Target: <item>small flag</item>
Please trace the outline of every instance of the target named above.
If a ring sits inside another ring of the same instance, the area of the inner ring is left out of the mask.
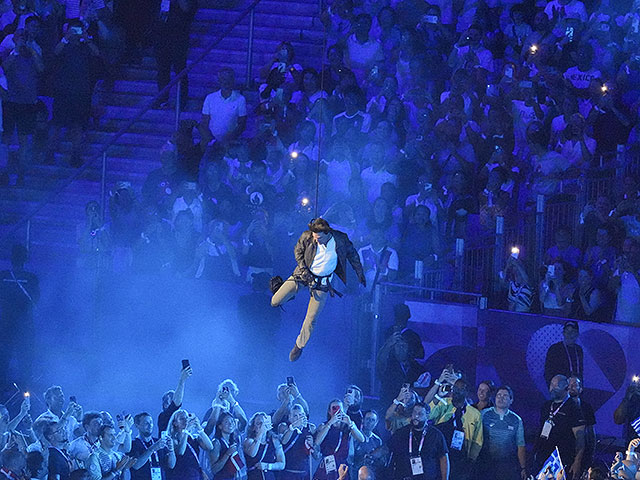
[[[565,472],[564,467],[561,461],[557,446],[554,451],[546,461],[543,466],[541,470],[536,477],[536,480],[566,480]]]
[[[631,426],[634,430],[636,433],[636,434],[640,436],[640,417],[636,418],[631,424]]]

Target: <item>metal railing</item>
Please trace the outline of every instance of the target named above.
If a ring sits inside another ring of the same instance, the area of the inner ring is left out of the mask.
[[[218,44],[225,38],[249,15],[249,26],[247,60],[247,79],[249,83],[252,72],[253,42],[255,8],[262,0],[253,0],[239,15],[236,20],[220,32],[208,46],[204,48],[203,52],[184,69],[173,77],[170,82],[149,101],[138,110],[108,141],[100,150],[90,158],[57,188],[45,193],[44,198],[21,219],[6,231],[0,238],[0,244],[4,244],[12,239],[19,230],[25,225],[29,225],[28,232],[35,216],[51,203],[71,185],[90,169],[95,166],[98,160],[102,160],[101,171],[101,182],[102,208],[105,209],[107,162],[107,151],[141,119],[143,115],[153,108],[162,97],[168,95],[172,88],[176,85],[176,110],[175,123],[177,128],[180,117],[180,89],[179,85],[183,78],[205,59]]]

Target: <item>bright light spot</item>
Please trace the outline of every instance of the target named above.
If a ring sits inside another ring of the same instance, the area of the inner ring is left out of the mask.
[[[298,152],[294,150],[294,151],[291,152],[290,157],[294,159],[298,158]]]

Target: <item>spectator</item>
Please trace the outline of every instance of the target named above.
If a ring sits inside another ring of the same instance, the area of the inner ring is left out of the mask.
[[[587,23],[588,17],[584,3],[579,0],[552,0],[544,7],[544,13],[548,16],[549,20],[556,22],[560,20],[572,19],[576,19],[583,23]]]
[[[532,285],[524,263],[520,256],[520,250],[518,249],[517,255],[512,254],[508,257],[504,272],[505,279],[508,283],[507,302],[509,311],[521,312],[525,313],[530,311],[533,302],[534,294],[534,289]]]
[[[429,218],[429,211],[426,206],[420,205],[415,208],[411,222],[407,226],[402,238],[399,250],[400,268],[401,274],[406,277],[413,272],[415,263],[418,261],[423,262],[424,268],[429,269],[437,268],[441,252],[440,245],[440,239],[435,228],[432,224]]]
[[[201,478],[202,472],[199,461],[199,452],[201,448],[209,453],[214,448],[208,436],[204,431],[197,417],[183,409],[178,409],[171,416],[167,429],[168,437],[168,441],[173,443],[173,447],[169,447],[175,451],[176,462],[173,468],[166,470],[166,474],[167,480],[197,480]]]
[[[318,467],[314,475],[314,479],[327,479],[334,480],[338,477],[336,468],[339,465],[345,464],[348,456],[350,442],[350,438],[358,442],[364,442],[365,438],[358,428],[345,412],[342,402],[336,399],[330,402],[327,412],[327,421],[319,426],[316,432],[314,440],[319,447],[323,456],[323,460]]]
[[[179,195],[174,201],[172,209],[172,222],[175,226],[178,213],[189,210],[193,217],[193,222],[194,228],[198,233],[202,233],[203,223],[203,208],[201,195],[197,183],[193,182],[183,181],[180,186],[177,193]]]
[[[400,334],[407,344],[409,348],[409,356],[417,360],[423,360],[425,353],[421,338],[418,333],[408,327],[408,322],[411,317],[411,312],[409,306],[403,303],[395,304],[393,309],[394,315],[394,323],[385,333],[385,339],[395,335]]]
[[[139,432],[138,437],[133,440],[130,455],[137,460],[132,466],[130,472],[132,480],[154,480],[162,477],[166,469],[173,469],[176,464],[176,458],[173,441],[163,431],[160,436],[162,438],[155,438],[152,436],[153,430],[153,419],[151,415],[145,412],[137,414],[134,418],[134,423]]]
[[[96,451],[92,453],[88,460],[90,476],[91,480],[121,480],[125,471],[129,470],[137,460],[114,450],[117,446],[116,434],[114,426],[106,424],[101,427],[99,436],[100,444]]]
[[[569,122],[563,133],[562,137],[556,146],[556,150],[564,156],[572,167],[584,169],[588,167],[591,160],[596,151],[596,141],[585,134],[585,120],[580,113],[575,113],[570,117]]]
[[[362,84],[368,75],[377,74],[376,66],[379,69],[384,57],[382,46],[379,40],[370,37],[370,32],[372,24],[372,20],[369,14],[364,13],[355,17],[352,26],[353,34],[349,36],[346,42],[346,55],[345,64],[352,70],[356,76],[358,83]]]
[[[577,268],[581,263],[581,254],[580,249],[571,244],[571,233],[568,227],[564,226],[561,226],[556,229],[554,236],[555,240],[555,244],[547,250],[545,257],[545,262],[548,266],[557,261],[561,261],[569,265],[574,268]]]
[[[181,408],[184,396],[186,380],[193,374],[192,368],[189,365],[181,370],[179,380],[176,389],[165,392],[162,397],[162,412],[159,414],[157,423],[159,432],[166,431],[169,425],[169,421],[174,412]]]
[[[603,322],[610,321],[611,317],[611,312],[607,307],[607,303],[606,293],[598,288],[595,283],[593,274],[589,270],[581,269],[578,274],[578,287],[575,291],[573,300],[574,310],[571,317],[583,320],[587,320]]]
[[[309,408],[307,402],[303,397],[294,381],[292,384],[279,384],[277,391],[277,399],[281,404],[272,416],[273,424],[279,426],[281,422],[287,422],[295,405],[301,406],[304,414],[308,416]],[[289,421],[290,425],[292,423],[290,419]],[[299,416],[295,417],[299,420]]]
[[[12,247],[11,254],[11,269],[0,272],[0,309],[3,313],[0,319],[0,326],[5,335],[6,346],[0,351],[0,388],[6,388],[10,385],[9,376],[10,363],[12,359],[18,362],[22,385],[29,384],[31,380],[34,351],[34,330],[33,317],[34,311],[40,296],[39,278],[34,274],[25,270],[25,264],[28,259],[28,251],[24,246],[17,244]]]
[[[392,455],[392,479],[397,480],[414,477],[424,480],[443,480],[449,478],[449,451],[443,434],[436,428],[428,424],[429,408],[424,404],[418,403],[413,408],[411,415],[411,423],[395,432],[389,441],[388,448]],[[420,458],[420,463],[413,459]],[[416,463],[420,467],[415,467]]]
[[[350,88],[345,90],[343,95],[344,103],[344,110],[333,117],[332,126],[332,136],[336,137],[346,138],[347,134],[355,133],[355,138],[350,138],[352,145],[354,140],[357,142],[362,135],[368,133],[371,127],[371,118],[369,114],[363,113],[360,109],[360,92],[355,88]]]
[[[540,284],[540,289],[539,298],[543,313],[550,316],[568,316],[571,311],[575,286],[567,280],[566,269],[564,262],[560,261],[556,261],[547,267],[546,275]]]
[[[357,480],[357,475],[354,473],[359,471],[361,467],[366,466],[371,470],[376,472],[378,468],[382,466],[380,460],[375,457],[376,452],[383,444],[382,440],[374,431],[378,423],[378,416],[376,411],[369,410],[364,413],[362,428],[362,433],[364,437],[364,442],[354,442],[353,449],[353,453],[349,463],[350,467],[351,477],[353,480]]]
[[[37,110],[38,94],[37,88],[39,75],[43,72],[44,66],[42,57],[38,50],[27,44],[24,30],[20,29],[15,32],[14,37],[15,48],[1,66],[7,79],[7,95],[3,102],[3,143],[9,145],[15,130],[18,137],[18,161],[16,171],[19,185],[24,181],[25,170],[31,157],[32,143],[35,130]]]
[[[379,229],[375,229],[370,232],[371,243],[363,247],[358,251],[367,281],[367,290],[372,291],[377,283],[396,280],[398,272],[398,255],[394,248],[389,247],[383,230]]]
[[[585,447],[584,438],[585,422],[579,405],[568,395],[568,380],[564,375],[556,375],[551,379],[549,390],[551,398],[542,405],[540,412],[540,421],[539,434],[534,449],[535,468],[539,471],[543,464],[557,447],[568,474],[575,477],[580,475],[582,471],[582,461]]]
[[[480,412],[475,408],[467,403],[468,388],[465,380],[459,378],[453,385],[449,395],[444,393],[441,386],[439,390],[441,400],[433,401],[435,396],[433,387],[425,398],[425,402],[429,398],[431,410],[429,418],[433,423],[443,434],[447,443],[450,447],[451,478],[462,480],[472,478],[475,470],[475,463],[483,445],[483,437],[482,418]]]
[[[95,452],[99,445],[99,440],[100,430],[103,425],[102,417],[99,412],[95,411],[85,412],[82,418],[82,426],[86,432],[83,435],[73,440],[68,447],[68,453],[71,458],[86,468],[89,466],[88,461],[91,454]]]
[[[234,89],[236,81],[234,72],[231,68],[225,67],[218,72],[218,82],[220,89],[210,94],[205,98],[202,109],[202,117],[199,128],[203,145],[210,145],[214,142],[220,142],[223,146],[238,138],[245,131],[247,120],[246,100],[244,96]]]
[[[48,459],[48,477],[63,480],[69,480],[71,469],[71,459],[66,449],[67,443],[67,432],[63,422],[50,422],[44,429],[44,437],[50,443]]]
[[[71,20],[66,34],[54,49],[56,71],[54,91],[53,122],[50,157],[53,157],[53,152],[59,150],[60,129],[66,129],[72,144],[70,165],[79,167],[82,163],[81,152],[83,135],[89,123],[93,90],[100,65],[100,52],[86,31],[81,20]]]
[[[612,240],[612,236],[608,225],[604,225],[596,231],[596,245],[589,247],[585,253],[583,265],[593,278],[598,286],[604,286],[609,278],[617,256],[616,248],[611,244]]]
[[[266,78],[275,71],[283,76],[283,87],[289,91],[289,94],[293,92],[294,88],[298,86],[303,69],[299,64],[293,62],[295,55],[293,47],[290,42],[281,42],[278,46],[272,62],[264,66],[261,70],[261,77]]]
[[[583,378],[584,372],[584,355],[582,347],[576,343],[579,333],[579,327],[578,322],[569,320],[564,323],[563,332],[563,341],[554,344],[550,346],[547,352],[545,360],[544,378],[550,382],[555,375],[576,376]]]
[[[0,458],[2,465],[2,473],[8,478],[20,478],[20,476],[26,467],[26,457],[21,451],[16,448],[4,448],[0,454]]]
[[[61,422],[66,425],[67,433],[66,439],[74,439],[82,433],[82,428],[75,416],[80,416],[81,408],[74,400],[68,403],[66,411],[61,410],[65,402],[64,392],[60,386],[55,385],[48,388],[44,393],[44,397],[48,410],[41,414],[36,420],[46,420],[57,423]]]
[[[408,384],[412,385],[420,376],[424,372],[424,368],[411,357],[409,351],[409,345],[401,334],[397,333],[388,338],[377,354],[377,373],[381,383],[380,392],[380,404],[384,406],[391,405],[393,399],[403,384]]]
[[[580,407],[585,424],[584,436],[585,446],[585,450],[582,465],[590,465],[593,463],[597,440],[595,431],[596,419],[593,408],[590,403],[583,399],[581,396],[583,392],[582,381],[579,376],[571,376],[568,380],[568,392],[570,396]]]
[[[274,474],[268,472],[284,470],[285,464],[285,457],[279,437],[270,430],[273,428],[270,417],[265,412],[259,412],[253,415],[249,422],[247,432],[247,437],[243,444],[243,448],[247,464],[248,480],[254,480],[258,479],[267,480],[275,480]]]
[[[617,259],[614,268],[613,276],[610,283],[610,290],[617,292],[617,302],[616,307],[615,322],[626,323],[640,323],[640,309],[637,300],[640,296],[640,245],[635,238],[626,238],[623,244],[622,256]]]
[[[627,387],[623,398],[614,412],[613,418],[615,423],[618,425],[623,425],[625,441],[630,441],[638,436],[631,424],[633,422],[640,417],[640,382],[634,379]]]
[[[281,423],[282,436],[282,443],[286,458],[284,471],[280,475],[281,480],[302,480],[311,478],[309,470],[309,460],[310,456],[319,457],[320,453],[319,447],[314,442],[315,426],[309,423],[303,406],[299,404],[294,404],[289,411],[287,422]]]
[[[449,58],[449,66],[456,70],[459,68],[481,68],[489,72],[494,72],[493,54],[483,46],[482,41],[483,33],[481,27],[477,24],[472,24],[467,31],[463,33],[453,49]]]
[[[491,476],[497,480],[511,480],[527,478],[526,461],[526,449],[523,423],[521,418],[510,409],[514,399],[512,389],[507,385],[498,387],[495,398],[496,405],[482,411],[482,415],[484,438],[483,449],[480,455],[480,471],[483,476]]]
[[[471,406],[475,407],[475,408],[480,411],[493,407],[495,398],[496,391],[495,383],[491,380],[486,380],[481,382],[478,386],[477,391],[477,395],[478,401]]]
[[[177,74],[186,68],[189,45],[190,28],[199,4],[194,0],[171,0],[161,4],[160,13],[160,19],[157,23],[157,32],[156,59],[158,67],[157,82],[159,91],[163,91],[169,83],[172,69]],[[181,109],[185,105],[188,98],[188,79],[185,75],[179,82]],[[167,90],[160,99],[162,108],[168,106],[169,93]]]
[[[346,413],[355,423],[358,429],[362,430],[363,420],[363,414],[361,409],[363,398],[362,390],[357,385],[349,385],[346,390],[343,400],[343,404],[346,408]]]

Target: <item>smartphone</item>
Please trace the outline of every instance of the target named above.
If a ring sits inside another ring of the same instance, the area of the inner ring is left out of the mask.
[[[78,35],[82,35],[83,33],[83,29],[82,27],[74,26],[75,27],[70,27],[70,30],[73,34]]]
[[[77,399],[76,396],[73,395],[69,397],[70,402],[77,403]]]
[[[408,383],[403,383],[402,388],[403,389],[409,390],[410,388],[410,384]]]
[[[286,381],[287,385],[290,386],[295,385],[295,381],[293,376],[287,376]]]
[[[425,15],[421,18],[427,23],[433,24],[437,24],[438,22],[438,16],[434,15]]]
[[[555,265],[549,265],[547,268],[547,272],[550,277],[554,277],[555,275]]]
[[[339,411],[340,411],[341,407],[339,405],[335,405],[331,407],[331,414],[334,415]]]
[[[24,391],[24,398],[29,398],[30,396],[30,392],[26,391],[25,393]]]
[[[566,26],[565,35],[568,38],[569,42],[572,42],[574,38],[574,27],[569,27],[571,26],[567,27]]]
[[[519,252],[519,248],[514,246],[514,247],[511,248],[511,256],[516,259],[518,259],[520,251]]]
[[[182,362],[182,369],[185,369],[189,367],[190,365],[190,363],[188,359],[183,359]]]

